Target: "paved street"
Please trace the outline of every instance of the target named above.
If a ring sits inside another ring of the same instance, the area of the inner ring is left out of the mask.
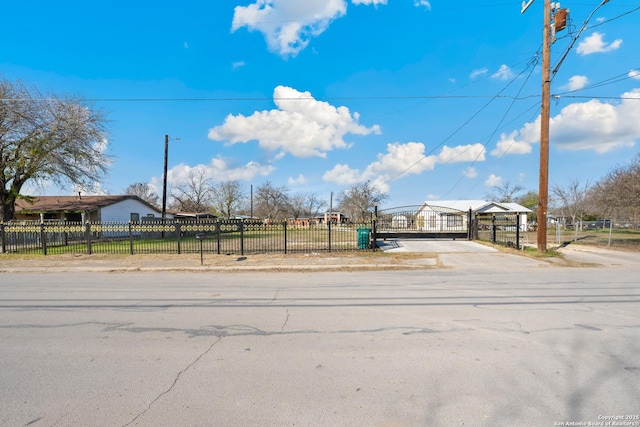
[[[176,272],[119,272],[3,273],[0,282],[0,426],[160,426],[257,425],[390,426],[509,425],[554,426],[556,422],[596,422],[607,416],[640,414],[640,292],[638,264],[597,267],[558,267],[531,262],[525,266],[507,264],[507,268],[449,268],[410,271],[262,273]]]

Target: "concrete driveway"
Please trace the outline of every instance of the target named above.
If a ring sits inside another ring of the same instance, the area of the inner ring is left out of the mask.
[[[484,269],[494,269],[499,268],[504,269],[513,268],[518,269],[542,267],[549,265],[547,261],[542,259],[537,259],[501,252],[496,249],[473,241],[463,240],[403,239],[378,241],[378,247],[385,252],[424,252],[437,254],[439,265],[445,267]]]
[[[431,239],[391,239],[387,240],[380,240],[376,243],[380,249],[386,252],[415,252],[438,253],[494,253],[499,252],[495,249],[472,241],[464,240],[457,240],[445,239],[441,240]]]

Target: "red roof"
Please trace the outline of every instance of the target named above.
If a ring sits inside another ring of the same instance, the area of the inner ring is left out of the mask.
[[[16,212],[34,212],[38,213],[45,212],[77,212],[92,211],[129,199],[134,199],[148,205],[149,204],[136,196],[130,195],[102,195],[100,196],[50,196],[28,197],[17,200],[15,204]]]

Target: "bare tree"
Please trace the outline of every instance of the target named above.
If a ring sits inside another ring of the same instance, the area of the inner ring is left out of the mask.
[[[214,194],[213,181],[207,175],[205,168],[197,168],[190,171],[186,180],[180,184],[172,188],[170,193],[173,199],[171,204],[171,208],[181,211],[188,212],[194,212],[199,213],[208,212],[212,210]]]
[[[15,212],[15,201],[21,197],[20,193],[24,184],[31,181],[37,185],[48,179],[61,186],[74,185],[85,188],[90,188],[100,181],[106,174],[111,158],[105,153],[107,137],[105,116],[100,111],[93,109],[80,99],[53,95],[43,96],[36,88],[29,88],[19,83],[0,79],[0,217],[4,222],[13,219]]]
[[[598,214],[604,218],[624,218],[638,224],[638,210],[640,207],[640,154],[638,154],[630,164],[626,166],[619,166],[615,168],[593,186],[590,192],[589,199]]]
[[[338,209],[343,213],[353,222],[364,222],[369,220],[375,206],[386,200],[388,196],[380,191],[376,186],[368,182],[353,185],[344,191],[338,198]]]
[[[562,187],[556,184],[552,186],[551,192],[559,203],[559,208],[563,215],[564,216],[571,216],[575,231],[574,240],[577,240],[577,235],[578,229],[587,210],[587,196],[589,188],[589,183],[581,184],[579,180],[573,179],[566,187]]]
[[[509,203],[515,202],[518,192],[519,194],[525,188],[519,185],[514,185],[507,181],[500,184],[493,187],[493,192],[486,195],[486,197],[490,200],[498,202]]]
[[[289,207],[289,201],[288,190],[285,186],[276,187],[267,181],[256,189],[255,199],[255,215],[258,217],[271,220],[283,220]]]
[[[294,195],[290,198],[289,209],[289,214],[294,218],[301,218],[305,217],[310,218],[319,214],[327,205],[326,201],[322,200],[315,193],[299,193]]]
[[[239,180],[224,180],[216,185],[213,190],[213,198],[214,204],[218,212],[220,212],[224,218],[229,219],[233,213],[238,211],[241,207],[246,197],[245,190]]]
[[[159,202],[159,197],[151,185],[147,183],[138,182],[130,185],[125,189],[125,194],[129,195],[133,195],[138,197],[144,200],[150,204],[158,208],[160,207]]]

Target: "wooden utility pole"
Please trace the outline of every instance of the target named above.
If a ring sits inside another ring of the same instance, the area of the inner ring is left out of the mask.
[[[550,110],[550,61],[551,39],[551,4],[550,0],[544,0],[544,19],[543,36],[542,59],[542,87],[540,143],[539,187],[539,195],[537,221],[538,225],[537,232],[537,244],[538,252],[547,252],[547,219],[548,197],[549,150],[549,132]]]
[[[163,188],[162,211],[162,223],[164,226],[166,219],[166,212],[167,190],[167,174],[168,154],[168,150],[169,136],[165,134],[164,151],[164,157]]]

